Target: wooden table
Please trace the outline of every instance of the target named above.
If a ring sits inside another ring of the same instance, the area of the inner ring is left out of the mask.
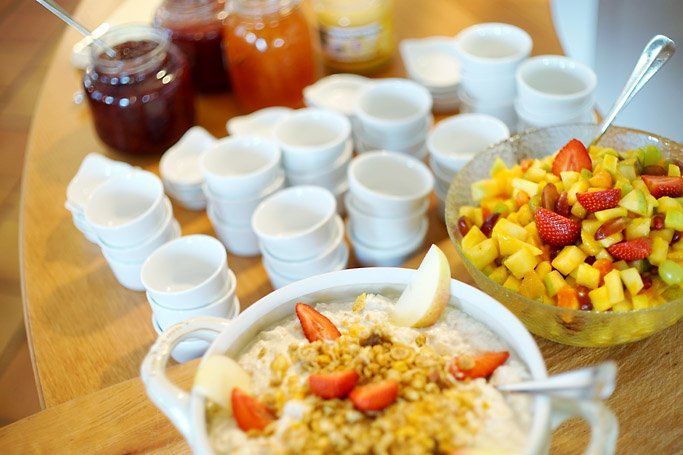
[[[158,158],[135,158],[105,151],[95,136],[86,107],[73,104],[72,93],[79,88],[79,76],[69,64],[70,47],[80,38],[69,30],[61,41],[39,97],[27,153],[21,214],[22,269],[26,324],[41,402],[47,410],[0,430],[0,447],[38,451],[51,448],[92,451],[95,446],[108,453],[164,449],[174,452],[186,446],[171,426],[145,398],[137,376],[141,361],[155,336],[144,294],[123,289],[115,280],[96,246],[86,241],[72,224],[68,213],[63,207],[66,186],[85,154],[94,150],[156,171]],[[618,361],[620,368],[619,387],[609,403],[618,415],[621,424],[620,449],[629,452],[671,453],[683,450],[681,428],[681,360],[683,337],[680,324],[637,344],[605,349],[579,349],[538,340],[551,371],[560,371],[611,358]],[[396,22],[398,38],[454,34],[471,23],[493,21],[508,22],[526,29],[534,38],[534,54],[562,52],[553,31],[546,0],[495,0],[484,2],[465,0],[396,0]],[[238,275],[238,295],[244,307],[272,291],[259,259],[230,257],[229,262]],[[199,101],[199,123],[218,136],[223,136],[225,121],[239,110],[228,95]],[[428,241],[440,245],[452,260],[455,278],[469,280],[448,240],[445,229],[432,208]],[[558,431],[553,443],[558,453],[574,453],[585,438],[583,426],[569,425]],[[88,24],[98,24],[117,4],[116,0],[83,0],[77,15]],[[190,212],[173,206],[184,234],[213,232],[204,212]],[[383,75],[403,75],[398,55]],[[186,382],[191,375],[192,364],[175,367]],[[416,266],[420,254],[407,265]]]

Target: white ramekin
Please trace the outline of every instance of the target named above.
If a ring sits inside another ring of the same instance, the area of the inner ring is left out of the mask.
[[[118,261],[107,256],[103,251],[103,255],[110,268],[118,282],[125,288],[136,291],[144,291],[145,289],[141,279],[141,274],[142,262],[128,262]]]
[[[164,153],[161,158],[159,164],[159,168],[160,174],[164,183],[169,182],[167,186],[179,191],[196,189],[200,187],[204,180],[199,164],[201,156],[209,150],[217,142],[216,138],[203,128],[199,126],[193,126],[181,138],[181,139]]]
[[[333,263],[327,270],[321,271],[318,273],[326,273],[338,271],[345,269],[347,267],[350,253],[349,248],[343,241],[336,250]],[[292,283],[309,277],[300,278],[296,278],[285,276],[275,270],[266,262],[264,262],[264,267],[274,289],[278,289]]]
[[[352,157],[353,151],[353,140],[348,139],[343,152],[330,166],[324,169],[313,172],[298,173],[292,172],[287,172],[287,180],[290,186],[305,185],[313,185],[323,187],[332,191],[346,180],[346,172]]]
[[[353,224],[351,219],[347,220],[347,230],[356,258],[360,265],[367,267],[396,267],[401,265],[407,261],[423,244],[428,230],[428,221],[427,217],[423,215],[420,220],[421,224],[417,231],[413,233],[412,237],[400,244],[390,247],[379,247],[362,242],[355,234]]]
[[[231,254],[243,257],[259,256],[260,250],[258,238],[251,225],[252,224],[242,225],[234,225],[224,220],[214,211],[214,207],[210,205],[207,209],[207,214],[217,237]]]
[[[530,55],[533,43],[529,34],[520,28],[512,25],[500,23],[481,23],[469,27],[463,30],[456,36],[455,43],[461,66],[461,74],[471,76],[513,75],[518,65]]]

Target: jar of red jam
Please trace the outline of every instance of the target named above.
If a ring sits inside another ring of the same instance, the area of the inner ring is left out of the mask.
[[[229,89],[229,81],[223,52],[224,22],[227,15],[224,0],[164,0],[157,10],[155,15],[154,24],[169,31],[173,42],[179,47],[188,60],[190,66],[194,88],[202,93],[211,93],[223,91]]]
[[[177,47],[171,43],[167,31],[144,25],[133,24],[114,27],[92,45],[91,64],[84,75],[83,84],[97,134],[104,143],[119,151],[137,154],[161,153],[175,143],[193,124],[195,115],[193,90],[187,61]]]

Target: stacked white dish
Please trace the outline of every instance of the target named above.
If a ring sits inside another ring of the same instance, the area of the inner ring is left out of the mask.
[[[439,213],[443,217],[445,213],[445,201],[452,179],[459,170],[478,153],[484,150],[489,146],[506,139],[511,135],[505,123],[494,117],[482,114],[460,114],[445,119],[438,123],[429,135],[427,142],[430,155],[429,164],[436,177],[436,186],[435,190],[439,203]]]
[[[276,124],[282,119],[291,113],[293,109],[286,107],[269,107],[254,112],[247,115],[234,117],[227,121],[226,126],[227,131],[230,136],[253,136],[274,141],[274,129]]]
[[[124,174],[130,172],[133,168],[126,163],[115,161],[97,153],[89,153],[83,160],[76,174],[67,187],[67,199],[64,207],[71,213],[73,222],[77,229],[91,242],[97,243],[97,236],[85,218],[85,208],[90,195],[96,187],[114,175]]]
[[[265,199],[258,207],[252,216],[252,226],[258,237],[263,258],[263,264],[274,288],[279,288],[289,283],[315,275],[345,269],[348,262],[349,250],[344,240],[344,227],[342,219],[337,213],[337,204],[335,196],[328,190],[317,186],[295,186],[279,192]]]
[[[320,79],[315,83],[305,88],[303,93],[306,106],[324,109],[334,110],[346,116],[349,120],[353,117],[359,94],[365,87],[374,81],[366,77],[354,74],[343,74],[334,74]]]
[[[240,311],[240,302],[236,295],[237,280],[234,274],[228,267],[226,251],[222,244],[214,238],[206,235],[193,235],[178,238],[157,249],[144,263],[141,273],[141,279],[153,314],[152,323],[157,333],[161,333],[173,325],[197,316],[212,316],[229,319],[236,317]],[[208,344],[197,339],[192,339],[180,342],[171,355],[178,361],[183,362],[202,355]]]
[[[358,154],[374,150],[385,150],[413,156],[422,159],[426,154],[425,142],[427,133],[433,120],[431,115],[432,103],[432,97],[428,90],[418,83],[405,79],[384,79],[364,87],[359,95],[354,117],[354,138]]]
[[[521,62],[529,56],[532,48],[532,40],[524,30],[508,24],[496,23],[482,23],[467,28],[456,35],[455,46],[461,67],[460,86],[461,112],[483,113],[497,117],[512,128],[516,127],[514,104],[516,93],[515,73]]]
[[[429,198],[434,186],[434,177],[426,165],[414,157],[383,151],[374,151],[356,157],[351,163],[348,173],[350,191],[346,199],[347,209],[349,215],[347,231],[357,259],[362,266],[398,266],[407,260],[422,244],[427,233],[428,221],[426,214],[429,204]]]
[[[217,235],[230,252],[239,256],[252,256],[260,254],[257,238],[250,224],[252,215],[259,203],[285,186],[285,177],[280,165],[282,152],[273,141],[257,137],[243,137],[229,137],[218,140],[214,146],[201,157],[200,166],[205,182],[204,191],[208,201],[207,213]]]
[[[141,170],[133,170],[125,174],[113,176],[102,183],[90,194],[85,209],[85,218],[93,230],[103,254],[119,283],[130,290],[144,290],[140,274],[143,263],[156,249],[180,235],[180,226],[173,216],[172,206],[169,200],[164,194],[162,182],[155,174]]]
[[[597,121],[594,110],[594,94],[597,84],[597,77],[591,68],[567,57],[554,55],[545,55],[531,58],[524,62],[516,71],[517,98],[515,102],[515,109],[519,120],[518,131],[561,124],[576,123],[593,123]]]
[[[200,157],[215,144],[216,138],[201,127],[196,126],[189,129],[179,141],[164,153],[160,161],[160,173],[166,192],[183,207],[192,210],[203,210],[206,206],[206,198],[202,190],[204,179],[199,167]]]

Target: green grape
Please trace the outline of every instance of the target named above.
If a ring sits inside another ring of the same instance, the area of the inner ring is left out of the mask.
[[[669,285],[675,285],[683,282],[683,266],[682,266],[675,262],[670,260],[665,260],[659,267],[658,272],[660,277],[663,281]]]

